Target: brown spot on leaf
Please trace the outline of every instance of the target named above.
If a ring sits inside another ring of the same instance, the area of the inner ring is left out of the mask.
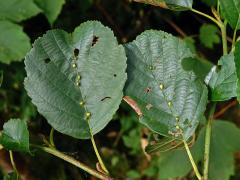
[[[152,91],[151,87],[147,87],[144,91],[144,92],[149,93]]]
[[[48,57],[47,59],[44,59],[44,62],[47,64],[51,61]]]
[[[143,115],[138,105],[135,101],[135,99],[134,101],[131,97],[127,96],[124,96],[123,99],[127,104],[131,106],[131,108],[139,115],[137,116],[142,116]]]

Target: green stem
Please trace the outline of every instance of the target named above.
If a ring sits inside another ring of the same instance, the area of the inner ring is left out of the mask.
[[[18,174],[18,173],[15,162],[14,161],[13,153],[10,149],[9,154],[10,159],[12,166],[13,170]]]
[[[211,137],[212,122],[214,114],[216,107],[216,103],[214,103],[211,108],[209,114],[208,120],[206,128],[205,136],[205,140],[204,155],[204,165],[203,176],[204,178],[202,179],[207,180],[208,178],[209,162],[210,147]]]
[[[191,9],[191,11],[205,17],[209,19],[215,23],[221,28],[221,23],[211,16],[204,13],[195,9]]]
[[[49,139],[50,145],[55,148],[54,137],[54,128],[51,128]]]
[[[113,180],[112,178],[93,169],[89,167],[83,163],[80,162],[76,160],[70,156],[67,155],[55,149],[47,147],[45,147],[37,145],[32,145],[32,146],[41,150],[48,153],[53,155],[70,163],[81,169],[98,178],[104,180]]]
[[[93,135],[91,135],[91,141],[96,155],[102,169],[104,171],[108,174],[109,174],[109,173],[105,165],[104,164],[104,163],[99,153],[94,139]]]
[[[234,31],[233,35],[232,48],[233,49],[235,45],[236,39],[237,28],[235,28]]]
[[[228,52],[227,47],[227,41],[226,26],[226,20],[223,24],[222,22],[220,28],[221,29],[222,39],[223,53],[225,56]]]
[[[183,141],[184,145],[190,161],[192,165],[194,171],[198,179],[198,180],[202,180],[201,174],[200,174],[196,164],[195,163],[194,159],[193,158],[190,150],[186,141],[184,139]]]

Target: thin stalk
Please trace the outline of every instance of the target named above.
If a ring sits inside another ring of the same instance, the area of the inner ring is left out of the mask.
[[[37,145],[32,145],[32,146],[41,150],[48,153],[53,155],[70,163],[81,169],[98,178],[102,180],[112,180],[114,179],[110,177],[95,170],[89,167],[83,163],[80,162],[76,160],[70,156],[67,155],[55,149],[47,147],[45,147]]]
[[[50,134],[49,137],[49,141],[51,146],[55,148],[54,137],[54,128],[51,128]]]
[[[202,179],[207,180],[208,178],[209,162],[210,145],[211,141],[211,136],[212,122],[214,114],[216,107],[216,103],[214,103],[211,108],[209,114],[208,120],[206,128],[205,137],[204,156],[204,165],[203,176],[204,178]]]
[[[109,172],[104,164],[104,163],[99,153],[94,139],[93,135],[91,135],[91,141],[96,155],[102,169],[104,171],[108,174],[109,174]]]
[[[195,9],[191,9],[191,11],[205,17],[209,19],[215,23],[221,28],[221,23],[211,16],[204,13]]]
[[[237,28],[235,28],[234,31],[233,35],[232,48],[233,49],[235,45],[236,40]]]
[[[221,29],[222,39],[223,53],[225,56],[228,52],[227,47],[227,41],[226,26],[226,20],[225,22],[221,24],[220,29]]]
[[[200,174],[196,164],[195,163],[195,162],[192,156],[191,152],[187,143],[184,139],[183,141],[184,145],[190,161],[191,163],[196,176],[198,179],[198,180],[202,180],[201,174]]]
[[[18,174],[18,173],[15,162],[14,161],[13,153],[10,149],[9,154],[10,159],[12,166],[13,170]]]

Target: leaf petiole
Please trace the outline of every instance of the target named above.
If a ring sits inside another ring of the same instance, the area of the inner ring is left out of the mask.
[[[200,174],[196,164],[192,156],[191,152],[187,143],[185,140],[183,140],[184,146],[186,150],[187,154],[192,165],[194,171],[198,179],[198,180],[202,180],[202,178],[201,174]]]

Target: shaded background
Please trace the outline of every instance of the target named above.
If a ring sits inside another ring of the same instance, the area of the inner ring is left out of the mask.
[[[89,20],[97,20],[110,27],[118,39],[119,43],[126,43],[132,41],[138,35],[145,30],[150,29],[162,30],[184,39],[195,52],[202,58],[210,61],[215,64],[223,52],[220,42],[220,33],[218,30],[214,31],[215,39],[210,42],[210,48],[207,41],[200,38],[200,29],[203,25],[211,22],[190,12],[174,12],[143,4],[132,3],[127,0],[66,0],[58,17],[51,27],[45,15],[40,13],[35,16],[23,21],[19,22],[25,33],[30,37],[32,44],[37,37],[41,36],[48,30],[56,28],[63,29],[68,32],[72,32],[75,28],[83,22]],[[163,166],[159,161],[158,156],[154,157],[151,161],[149,156],[144,153],[143,148],[146,144],[149,130],[139,124],[133,111],[129,109],[125,103],[122,103],[120,108],[112,120],[105,129],[96,135],[96,141],[110,171],[113,177],[120,179],[161,179],[160,170]],[[48,136],[51,128],[43,117],[36,112],[36,108],[33,106],[24,89],[23,84],[25,73],[23,61],[19,62],[13,62],[9,65],[0,62],[0,68],[3,72],[4,78],[2,86],[0,90],[0,130],[4,122],[11,118],[18,117],[28,122],[32,142],[40,141],[43,136]],[[15,154],[17,166],[21,175],[27,179],[58,180],[64,180],[95,179],[84,172],[69,164],[47,154],[35,152],[33,156],[19,153]],[[55,143],[58,149],[94,167],[96,160],[93,149],[89,140],[77,140],[56,132],[55,135]],[[225,119],[233,122],[239,126],[239,122],[240,112],[235,100],[224,103],[220,103],[217,108],[218,111],[224,107],[229,106],[227,112],[218,116],[218,118]],[[0,154],[0,179],[3,179],[3,174],[11,171],[11,166],[9,162],[8,153],[1,149]],[[205,0],[194,1],[194,7],[199,10],[211,14],[209,6],[211,1]],[[236,172],[232,179],[240,179],[240,155],[236,152],[235,157]],[[171,179],[194,179],[194,174],[188,171],[183,173],[182,178],[177,178],[171,177]],[[165,162],[165,171],[174,171],[175,165],[173,162]],[[181,163],[181,156],[178,161],[176,163]],[[163,158],[169,156],[162,154]],[[231,33],[231,29],[227,30]]]

